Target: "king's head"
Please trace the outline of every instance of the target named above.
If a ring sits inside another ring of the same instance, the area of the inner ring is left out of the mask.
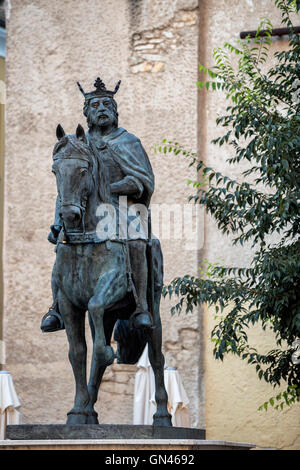
[[[94,83],[95,90],[94,90],[90,92],[84,92],[84,91],[79,82],[77,82],[79,89],[84,96],[85,97],[85,101],[92,99],[90,98],[99,97],[107,97],[114,98],[114,96],[117,92],[119,88],[121,81],[121,80],[118,81],[113,91],[107,90],[102,80],[98,77]]]
[[[118,81],[113,91],[107,90],[102,80],[98,77],[94,84],[95,90],[85,93],[79,82],[77,82],[79,89],[84,96],[85,100],[84,103],[83,112],[86,117],[89,128],[101,126],[102,127],[110,125],[114,127],[118,127],[118,119],[117,104],[113,97],[118,91],[121,81],[121,80]]]

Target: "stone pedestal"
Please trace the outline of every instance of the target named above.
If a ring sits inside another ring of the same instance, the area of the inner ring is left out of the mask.
[[[127,441],[133,439],[143,440],[152,439],[184,439],[201,440],[205,439],[205,430],[194,428],[172,427],[160,427],[148,425],[112,425],[108,424],[94,425],[61,425],[57,424],[49,425],[35,425],[27,424],[25,425],[11,425],[7,426],[6,438],[12,440],[77,440],[94,440],[92,439],[103,440],[109,439],[112,440],[123,440]]]
[[[75,440],[10,440],[0,441],[0,451],[3,450],[96,450],[119,451],[130,450],[135,451],[144,450],[159,451],[163,450],[172,451],[228,450],[249,450],[256,447],[252,444],[223,441],[195,440],[187,439],[188,440],[166,439],[139,439],[121,440],[117,439],[99,440],[85,440],[77,439]]]
[[[108,450],[112,451],[133,450],[146,450],[157,451],[166,450],[170,451],[219,450],[249,450],[255,446],[251,444],[222,441],[205,440],[205,431],[201,429],[172,427],[159,427],[136,425],[76,425],[72,426],[62,425],[8,425],[7,430],[7,440],[0,442],[0,450]]]

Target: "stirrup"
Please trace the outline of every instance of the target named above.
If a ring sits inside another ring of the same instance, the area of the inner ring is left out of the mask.
[[[142,309],[138,307],[129,318],[129,325],[131,329],[146,329],[146,330],[155,328],[154,327],[154,324],[152,314],[148,311]],[[134,324],[135,318],[142,314],[144,314],[148,316],[150,320],[151,324],[143,326],[144,325],[139,326],[135,326]]]
[[[65,329],[64,323],[62,318],[60,314],[54,310],[55,309],[50,308],[47,313],[43,316],[40,327],[43,332],[45,333],[49,332],[53,332]],[[47,321],[51,317],[55,317],[58,321],[59,325],[57,326],[45,325],[44,327],[43,323]]]

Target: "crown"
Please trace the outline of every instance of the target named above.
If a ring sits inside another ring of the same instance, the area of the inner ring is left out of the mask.
[[[102,80],[98,77],[94,83],[95,90],[90,92],[84,92],[84,91],[79,82],[77,82],[79,89],[84,96],[86,101],[87,100],[88,100],[95,97],[103,97],[105,96],[113,98],[114,96],[117,92],[119,88],[121,81],[121,80],[118,81],[115,87],[114,91],[107,90]]]

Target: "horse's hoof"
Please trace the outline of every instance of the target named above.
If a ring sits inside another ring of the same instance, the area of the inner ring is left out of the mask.
[[[106,367],[110,365],[114,362],[115,356],[115,354],[113,348],[110,346],[105,346],[105,352],[97,355],[97,359],[100,364],[102,367]]]
[[[163,416],[153,416],[153,426],[162,427],[172,427],[172,418],[170,414]]]
[[[88,418],[86,414],[85,413],[73,412],[69,412],[67,415],[67,420],[66,424],[69,425],[87,424],[87,420]]]
[[[94,410],[93,405],[90,404],[86,407],[85,412],[87,416],[87,419],[86,424],[99,424],[98,419],[98,413]]]
[[[87,424],[99,424],[98,418],[97,417],[97,413],[93,414],[87,417]]]
[[[130,319],[133,328],[136,329],[149,330],[154,327],[153,326],[153,325],[150,312],[139,310],[141,309],[137,309],[132,315]]]

